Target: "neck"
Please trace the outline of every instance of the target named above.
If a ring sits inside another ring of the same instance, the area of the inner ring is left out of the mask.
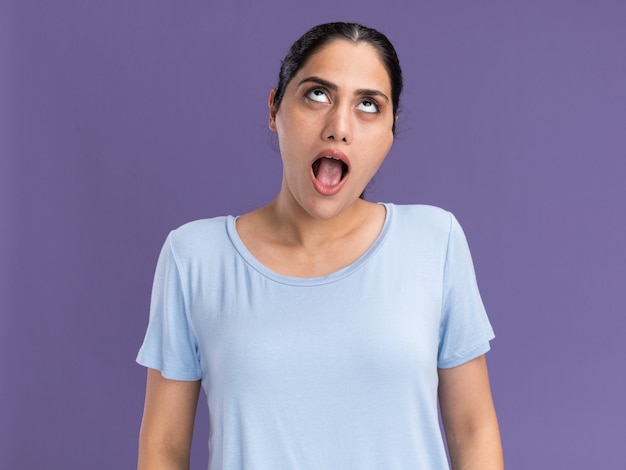
[[[237,230],[243,242],[254,256],[264,265],[281,274],[299,277],[315,277],[325,275],[347,266],[354,262],[374,243],[382,228],[385,218],[385,207],[356,198],[341,210],[329,200],[322,200],[320,206],[306,210],[286,192],[279,195],[274,201],[258,210],[241,216],[237,221]]]
[[[293,246],[310,247],[322,246],[343,238],[349,235],[362,226],[371,213],[372,203],[357,199],[338,212],[326,217],[313,215],[308,212],[287,192],[281,191],[277,198],[265,207],[276,231],[277,236],[282,239],[283,243]]]

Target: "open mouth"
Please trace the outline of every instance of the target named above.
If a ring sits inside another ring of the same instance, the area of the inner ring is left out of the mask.
[[[333,187],[340,183],[348,173],[348,165],[337,157],[323,156],[314,161],[312,167],[313,173],[316,179],[323,185],[327,187]]]

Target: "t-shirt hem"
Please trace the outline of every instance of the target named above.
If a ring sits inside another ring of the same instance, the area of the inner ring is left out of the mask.
[[[137,364],[160,371],[162,376],[167,379],[173,380],[192,381],[200,380],[202,377],[196,370],[186,369],[180,369],[168,366],[164,366],[161,362],[152,358],[148,358],[141,355],[138,355],[136,359]]]
[[[486,353],[490,350],[490,342],[494,337],[492,336],[483,343],[473,348],[467,352],[461,355],[457,355],[448,359],[445,359],[438,362],[438,369],[446,369],[456,367],[464,364]]]

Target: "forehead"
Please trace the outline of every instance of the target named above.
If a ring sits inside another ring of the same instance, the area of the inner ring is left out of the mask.
[[[389,75],[376,49],[368,43],[363,41],[355,43],[351,41],[340,39],[336,39],[328,44],[311,56],[301,69],[297,73],[293,80],[296,84],[305,77],[315,76],[329,81],[341,88],[352,89],[376,89],[388,94],[391,87]]]

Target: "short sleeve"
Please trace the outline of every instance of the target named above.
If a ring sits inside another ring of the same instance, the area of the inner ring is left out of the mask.
[[[199,380],[202,374],[197,352],[197,345],[189,323],[189,314],[181,280],[181,277],[172,246],[172,234],[170,234],[161,251],[157,265],[153,285],[151,300],[149,322],[143,344],[140,349],[136,360],[141,365],[159,370],[165,378],[176,380]]]
[[[461,227],[455,217],[450,213],[451,221],[448,244],[446,254],[443,281],[442,313],[439,337],[438,362],[438,368],[448,368],[455,367],[471,360],[487,352],[490,348],[489,341],[494,338],[493,330],[487,316],[478,288],[472,260],[467,242]]]

